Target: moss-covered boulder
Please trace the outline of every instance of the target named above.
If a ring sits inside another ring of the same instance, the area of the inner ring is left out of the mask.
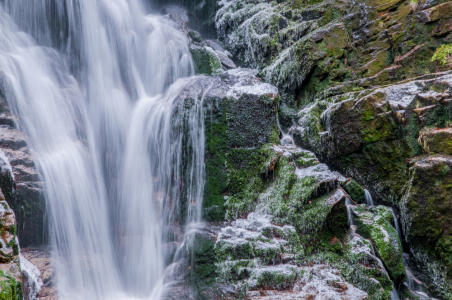
[[[381,85],[395,83],[402,80],[436,72],[440,69],[436,63],[430,60],[437,47],[450,42],[452,29],[449,11],[451,6],[449,1],[429,1],[425,3],[407,0],[388,1],[370,0],[364,2],[323,0],[309,1],[248,1],[228,0],[221,2],[216,18],[218,36],[227,48],[246,66],[257,68],[261,71],[263,78],[279,87],[283,95],[284,101],[290,106],[300,106],[308,102],[318,93],[333,86],[345,85],[348,91],[356,91],[365,89],[371,85]]]
[[[424,150],[430,154],[441,154],[452,155],[452,128],[426,128],[420,132],[419,141]]]
[[[287,103],[294,104],[294,96],[320,60],[327,73],[334,70],[339,66],[346,53],[346,49],[350,43],[350,36],[343,22],[340,18],[345,12],[346,5],[338,1],[315,1],[310,5],[295,1],[247,1],[229,0],[220,2],[220,7],[216,19],[216,25],[219,38],[231,52],[237,58],[246,66],[261,69],[263,78],[279,87]]]
[[[407,185],[405,192],[401,202],[402,224],[407,241],[410,245],[418,266],[425,272],[432,289],[444,297],[452,295],[452,233],[450,223],[452,216],[452,157],[439,155],[431,156],[424,155],[415,159],[411,163],[410,172],[411,178]]]
[[[427,150],[419,136],[423,127],[443,128],[449,125],[451,117],[448,112],[452,107],[451,102],[447,100],[451,97],[452,76],[446,74],[438,74],[432,78],[415,80],[395,85],[336,95],[336,89],[331,89],[319,96],[314,103],[308,105],[298,113],[298,124],[292,127],[295,143],[313,151],[321,159],[331,164],[347,176],[352,177],[376,193],[377,200],[395,203],[401,198],[404,185],[409,180],[408,171],[409,160]],[[447,151],[448,138],[441,138],[442,142],[435,142],[434,138],[446,134],[449,130],[440,130],[436,133],[427,136],[429,142],[436,151]]]
[[[192,45],[190,49],[194,63],[195,69],[196,74],[217,75],[223,72],[222,66],[220,58],[216,52],[211,48],[207,46],[202,46]]]
[[[233,69],[216,76],[200,76],[192,79],[191,84],[181,91],[176,100],[178,104],[174,114],[184,114],[192,108],[194,104],[202,102],[203,112],[205,144],[205,165],[206,179],[204,187],[203,214],[204,218],[209,221],[221,221],[225,219],[225,203],[228,195],[234,195],[244,192],[249,179],[257,177],[263,180],[261,174],[266,171],[261,166],[271,157],[266,155],[267,151],[262,147],[268,143],[276,143],[280,137],[277,122],[277,110],[279,103],[279,96],[277,88],[267,83],[262,83],[253,70],[245,69]],[[247,201],[242,201],[243,206],[247,205]]]
[[[355,232],[350,232],[352,233],[347,237],[345,250],[342,256],[335,254],[328,256],[328,262],[332,265],[338,268],[348,281],[352,282],[358,287],[369,293],[369,299],[390,299],[390,294],[394,287],[394,285],[387,271],[379,258],[376,255],[372,243]]]
[[[369,211],[382,217],[392,225],[395,227],[396,227],[394,223],[394,218],[392,210],[388,207],[380,205],[378,206],[376,206],[369,208]]]
[[[377,254],[381,259],[387,269],[390,276],[395,282],[404,282],[406,279],[406,273],[403,261],[401,242],[397,233],[393,226],[383,216],[372,213],[364,208],[357,206],[352,208],[353,221],[357,228],[357,232],[365,238],[370,239],[374,245]]]

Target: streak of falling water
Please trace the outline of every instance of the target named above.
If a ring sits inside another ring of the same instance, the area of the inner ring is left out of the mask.
[[[395,213],[394,209],[391,209],[393,217],[393,221],[395,225],[394,226],[396,230],[399,237],[399,239],[401,243],[402,244],[403,244],[402,241],[402,235],[398,220]]]
[[[352,214],[351,207],[352,203],[349,197],[347,195],[346,201],[346,205],[348,218],[349,224],[350,226],[354,225]]]
[[[370,193],[367,189],[363,190],[365,191],[366,205],[373,208],[374,204],[372,197]]]
[[[413,274],[411,272],[404,254],[403,259],[404,266],[407,274],[407,281],[405,282],[407,286],[410,290],[415,291],[415,287],[414,282],[412,278]],[[403,244],[402,233],[399,224],[398,219],[395,213],[394,209],[392,209],[393,221],[395,225],[395,228],[399,237],[400,242],[402,247],[402,251],[404,250],[403,248]]]
[[[395,288],[391,291],[390,296],[390,300],[400,300],[399,296],[398,295],[397,290]]]
[[[48,206],[53,259],[55,264],[60,299],[159,299],[162,292],[165,269],[162,245],[167,238],[163,229],[177,218],[181,181],[179,168],[183,147],[191,147],[193,153],[187,172],[191,177],[187,179],[190,201],[200,207],[203,181],[203,130],[196,118],[200,115],[198,104],[186,114],[177,114],[174,103],[180,90],[191,81],[182,80],[165,92],[178,78],[192,75],[193,69],[187,38],[164,18],[146,14],[147,8],[138,0],[58,0],[54,1],[32,0],[5,0],[0,8],[0,67],[3,90],[13,114],[18,117],[18,125],[26,134],[40,173],[45,183],[45,193]],[[187,124],[191,139],[186,146],[181,145],[182,123]],[[188,208],[190,220],[197,220],[199,214],[197,210]]]

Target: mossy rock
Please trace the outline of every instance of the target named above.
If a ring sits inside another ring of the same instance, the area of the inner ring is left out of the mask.
[[[382,217],[394,226],[395,227],[393,214],[391,209],[385,206],[379,205],[380,206],[375,206],[368,209],[373,213],[376,214]]]
[[[424,149],[428,152],[432,154],[441,154],[452,155],[452,128],[444,128],[446,129],[431,130],[426,136],[422,136]]]
[[[452,217],[452,200],[451,196],[452,192],[452,156],[436,155],[432,156],[424,155],[412,160],[410,171],[411,178],[407,185],[401,204],[402,224],[407,241],[410,245],[416,261],[423,269],[429,278],[433,290],[444,296],[452,292],[452,261],[450,221]],[[441,274],[442,280],[436,279],[435,274]]]
[[[18,279],[14,277],[10,274],[0,270],[0,300],[23,300],[22,283]]]
[[[404,282],[406,279],[406,273],[403,261],[401,242],[397,233],[393,226],[383,217],[360,207],[353,207],[352,212],[354,224],[357,226],[357,232],[366,238],[371,239],[375,247],[376,252],[387,269],[390,276],[395,282]]]
[[[348,183],[343,186],[346,192],[349,194],[353,201],[355,201],[357,203],[361,203],[365,202],[365,192],[363,188],[357,182],[353,180],[350,180]]]
[[[190,49],[194,63],[195,69],[196,74],[217,75],[223,72],[221,61],[218,56],[212,48],[205,46],[205,47],[192,45],[191,49]]]

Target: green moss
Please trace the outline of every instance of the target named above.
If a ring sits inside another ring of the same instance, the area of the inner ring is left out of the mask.
[[[343,186],[345,190],[356,203],[361,203],[365,202],[365,192],[363,188],[355,181],[354,180],[350,180],[347,184]]]
[[[211,48],[207,47],[195,47],[190,49],[194,63],[195,69],[196,74],[216,75],[223,72],[221,62],[218,56]]]
[[[15,279],[10,275],[0,270],[0,300],[23,300],[22,286],[20,282]]]
[[[361,208],[358,207],[353,209],[354,217],[354,221],[357,226],[358,232],[360,234],[365,238],[371,239],[375,245],[375,248],[378,255],[382,260],[392,279],[398,282],[403,282],[407,278],[402,256],[402,247],[397,233],[392,225],[383,217],[374,214]]]
[[[276,121],[276,111],[279,101],[279,97],[273,98],[267,95],[260,97],[249,95],[244,95],[239,99],[206,99],[207,106],[212,110],[206,116],[205,132],[206,138],[206,177],[203,207],[205,208],[203,214],[205,219],[211,221],[223,220],[226,214],[225,201],[229,203],[231,209],[228,213],[227,218],[234,218],[246,212],[252,203],[255,192],[261,188],[263,183],[263,176],[268,168],[273,157],[269,157],[269,146],[262,146],[266,143],[274,143],[279,140],[279,132]]]

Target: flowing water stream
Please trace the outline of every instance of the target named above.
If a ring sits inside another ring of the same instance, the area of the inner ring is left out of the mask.
[[[164,278],[171,278],[167,265],[171,260],[162,249],[166,243],[175,238],[171,230],[182,211],[187,212],[187,222],[198,222],[202,198],[204,174],[204,138],[202,102],[196,103],[187,114],[175,113],[177,94],[190,83],[193,67],[186,36],[178,30],[166,18],[149,14],[150,8],[139,0],[5,0],[0,8],[0,67],[2,86],[12,112],[18,119],[17,126],[26,134],[39,171],[44,182],[49,217],[52,252],[60,299],[159,299],[164,291]],[[185,180],[188,208],[180,207],[182,180]],[[182,152],[189,153],[183,179],[181,168]],[[184,124],[188,124],[189,141],[183,143]]]

